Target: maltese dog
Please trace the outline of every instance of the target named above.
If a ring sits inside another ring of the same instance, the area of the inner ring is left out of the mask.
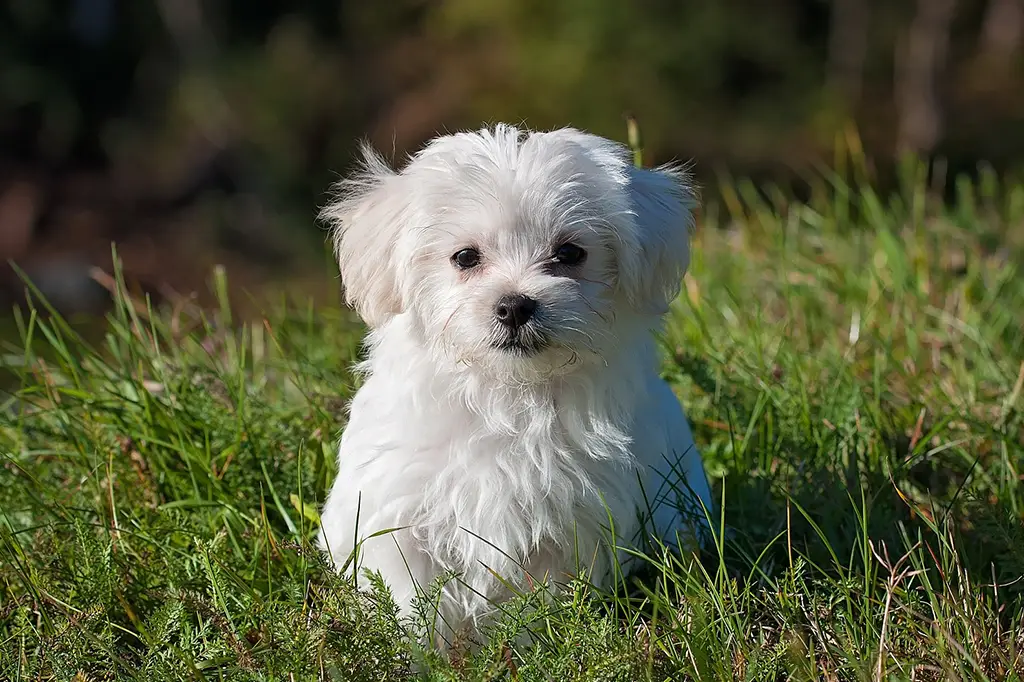
[[[630,558],[654,546],[694,546],[705,533],[712,495],[681,404],[659,374],[654,332],[678,291],[689,259],[688,242],[694,196],[682,170],[634,168],[627,147],[571,128],[539,133],[500,124],[494,128],[437,137],[397,172],[368,147],[362,174],[339,183],[337,196],[322,213],[332,227],[346,297],[369,326],[363,384],[353,399],[338,456],[339,471],[323,510],[319,543],[337,565],[379,572],[404,616],[415,613],[425,591],[435,589],[432,618],[443,633],[477,632],[501,601],[539,581],[558,585],[580,575],[607,587]]]

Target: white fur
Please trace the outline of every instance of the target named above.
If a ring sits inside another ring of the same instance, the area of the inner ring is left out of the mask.
[[[652,513],[654,534],[671,544],[680,536],[694,538],[712,501],[703,467],[678,400],[658,375],[653,335],[687,268],[692,197],[685,174],[671,169],[637,170],[623,146],[570,128],[538,134],[499,124],[496,128],[436,138],[397,173],[368,149],[363,174],[340,184],[337,200],[323,211],[335,230],[336,248],[347,296],[370,327],[364,383],[353,400],[338,456],[339,472],[323,511],[320,543],[340,567],[355,555],[357,567],[380,571],[404,613],[409,613],[416,595],[440,577],[455,575],[444,587],[437,614],[446,631],[478,628],[509,588],[546,578],[559,583],[582,567],[596,583],[607,583],[615,560],[625,560],[624,548],[639,546]],[[524,294],[539,302],[535,318],[522,333],[533,354],[495,348],[503,333],[493,319],[496,300],[505,294]],[[553,264],[552,253],[567,240],[587,250],[587,258],[576,268]],[[466,247],[479,249],[481,264],[469,271],[456,268],[451,256]],[[608,551],[612,523],[618,552]]]

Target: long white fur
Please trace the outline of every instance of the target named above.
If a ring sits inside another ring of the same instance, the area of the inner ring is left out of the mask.
[[[445,633],[480,627],[509,589],[546,578],[557,583],[585,567],[594,582],[608,582],[613,565],[651,534],[669,543],[699,535],[712,499],[702,464],[677,398],[659,377],[653,336],[688,267],[692,196],[686,175],[674,169],[638,170],[631,165],[629,151],[617,143],[572,129],[535,133],[500,124],[490,129],[438,137],[397,172],[367,148],[363,173],[339,184],[337,198],[322,214],[331,223],[347,297],[370,327],[364,383],[354,398],[338,454],[338,474],[323,510],[320,543],[340,567],[355,556],[355,568],[380,571],[405,615],[432,581],[454,574],[443,589],[437,615]],[[538,300],[536,324],[550,342],[536,355],[517,354],[494,348],[494,304],[501,295],[519,293]],[[587,258],[578,269],[551,268],[552,251],[567,240],[587,249]],[[480,250],[481,264],[470,272],[454,268],[451,255],[468,246]]]

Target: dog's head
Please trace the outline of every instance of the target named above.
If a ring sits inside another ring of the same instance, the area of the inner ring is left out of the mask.
[[[363,173],[339,184],[337,198],[322,213],[332,226],[346,296],[371,328],[380,328],[396,315],[410,312],[428,344],[455,360],[477,367],[505,370],[524,376],[549,374],[606,353],[627,325],[650,324],[677,294],[689,259],[688,242],[693,196],[684,173],[670,169],[644,170],[633,167],[629,150],[617,143],[572,129],[533,133],[500,124],[497,128],[439,137],[414,156],[401,172],[393,171],[374,151],[365,148]]]

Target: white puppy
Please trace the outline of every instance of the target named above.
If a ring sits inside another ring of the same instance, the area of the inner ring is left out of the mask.
[[[363,174],[340,184],[337,200],[323,211],[332,225],[346,296],[370,327],[364,383],[353,400],[338,455],[339,472],[323,511],[320,543],[336,562],[381,572],[403,612],[408,614],[418,593],[447,576],[436,614],[444,632],[475,630],[510,589],[548,578],[556,583],[584,568],[592,581],[606,584],[627,553],[654,535],[670,544],[699,534],[712,497],[687,421],[672,390],[659,378],[653,332],[678,290],[687,265],[692,196],[685,174],[668,169],[640,170],[632,166],[627,148],[572,128],[540,133],[501,126],[436,138],[398,173],[368,149]]]

